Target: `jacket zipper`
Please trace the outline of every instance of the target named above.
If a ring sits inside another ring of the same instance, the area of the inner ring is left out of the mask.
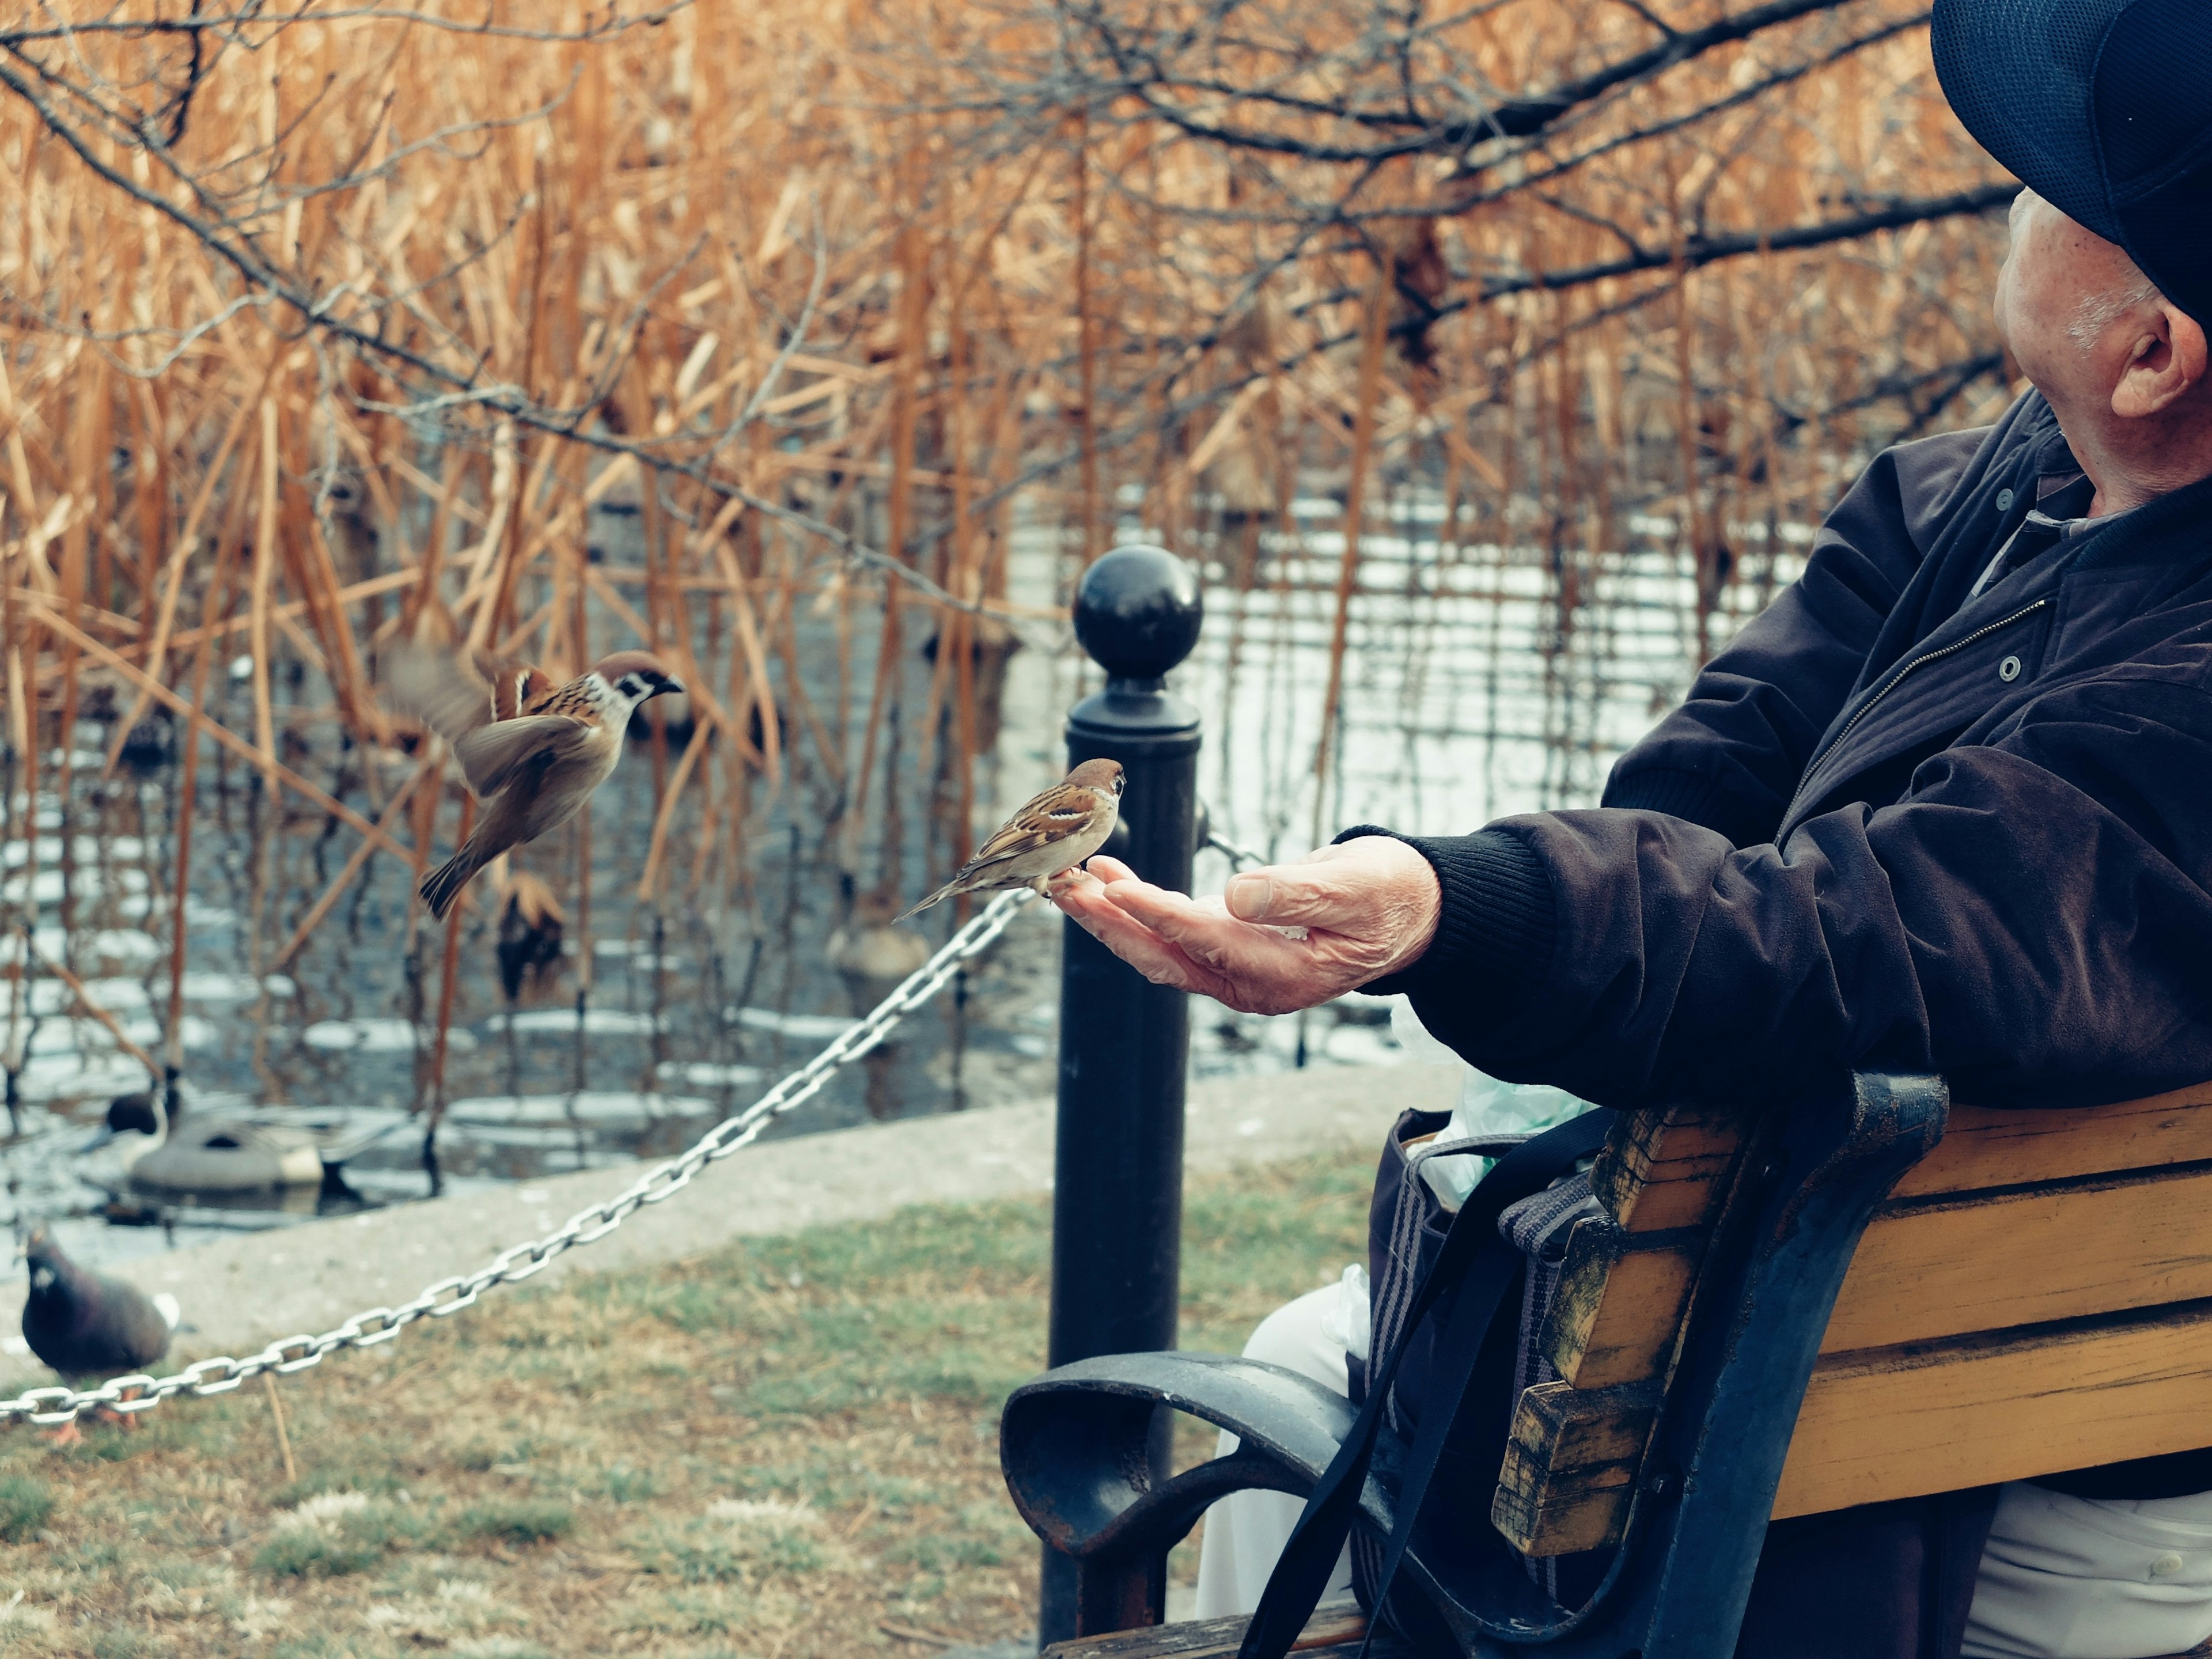
[[[2046,596],[1941,648],[1926,653],[1907,663],[1856,711],[1835,738],[1820,750],[1805,769],[1800,785],[1780,823],[1786,826],[1793,820],[1817,766],[1845,741],[1853,731],[1891,691],[1920,667],[1948,657],[2051,605]]]

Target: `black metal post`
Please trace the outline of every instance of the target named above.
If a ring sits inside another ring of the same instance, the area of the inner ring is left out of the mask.
[[[1064,927],[1048,1361],[1055,1366],[1101,1354],[1170,1349],[1176,1346],[1188,1010],[1185,994],[1151,984],[1071,921]],[[1167,691],[1164,678],[1196,644],[1203,611],[1196,574],[1158,547],[1125,546],[1101,556],[1082,577],[1073,608],[1076,637],[1109,676],[1105,690],[1075,708],[1066,726],[1070,766],[1094,757],[1119,760],[1127,773],[1117,830],[1104,849],[1156,885],[1188,892],[1194,857],[1200,722],[1196,708]],[[1039,1640],[1048,1644],[1078,1633],[1075,1562],[1048,1547],[1044,1552]],[[1165,1475],[1171,1415],[1163,1411],[1153,1426],[1152,1463]]]

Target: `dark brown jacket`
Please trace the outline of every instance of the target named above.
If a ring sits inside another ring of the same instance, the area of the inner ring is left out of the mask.
[[[1414,968],[1372,988],[1407,991],[1428,1028],[1485,1070],[1625,1108],[1661,1098],[1768,1103],[1838,1067],[1942,1072],[1962,1098],[2057,1106],[2135,1097],[2212,1078],[2212,480],[2186,488],[2060,544],[1968,600],[1968,591],[2034,501],[2038,482],[2075,470],[2046,403],[2031,392],[1993,428],[1909,443],[1880,455],[1821,527],[1804,574],[1699,673],[1685,703],[1616,764],[1601,808],[1508,817],[1471,836],[1412,840],[1437,866],[1444,900],[1437,941]]]
[[[2077,471],[2045,402],[2031,392],[1992,428],[1905,444],[1880,455],[1821,527],[1803,574],[1699,673],[1686,702],[1616,764],[1600,809],[1514,816],[1467,837],[1407,838],[1436,865],[1444,897],[1437,941],[1413,969],[1369,988],[1409,993],[1425,1025],[1474,1063],[1503,1078],[1552,1083],[1611,1106],[1684,1098],[1766,1104],[1838,1068],[1942,1072],[1961,1098],[2057,1106],[2136,1097],[2212,1078],[2212,480],[2190,487],[2064,541],[1968,597],[2039,493]],[[1956,1653],[1992,1495],[1983,1492],[1808,1518],[1771,1528],[1739,1653],[1759,1659],[1948,1659]],[[2088,1495],[2160,1495],[2212,1486],[2202,1455],[2053,1480]]]

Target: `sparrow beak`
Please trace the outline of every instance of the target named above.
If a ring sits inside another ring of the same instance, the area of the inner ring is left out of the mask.
[[[672,693],[684,693],[685,688],[682,683],[672,678],[667,678],[661,682],[652,695],[656,696]]]

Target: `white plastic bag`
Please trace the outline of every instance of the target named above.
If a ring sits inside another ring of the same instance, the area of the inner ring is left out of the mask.
[[[1347,1264],[1335,1288],[1337,1296],[1323,1312],[1321,1324],[1324,1337],[1364,1363],[1369,1357],[1371,1325],[1370,1297],[1368,1272],[1363,1264]]]
[[[1404,997],[1395,999],[1391,1024],[1394,1036],[1411,1057],[1425,1061],[1459,1063],[1466,1073],[1460,1096],[1449,1124],[1437,1134],[1433,1146],[1443,1146],[1459,1141],[1536,1132],[1562,1123],[1588,1109],[1589,1103],[1553,1085],[1513,1084],[1492,1077],[1462,1061],[1455,1053],[1428,1033]],[[1455,1211],[1490,1166],[1491,1160],[1472,1156],[1431,1157],[1419,1165],[1420,1175],[1447,1207]]]

